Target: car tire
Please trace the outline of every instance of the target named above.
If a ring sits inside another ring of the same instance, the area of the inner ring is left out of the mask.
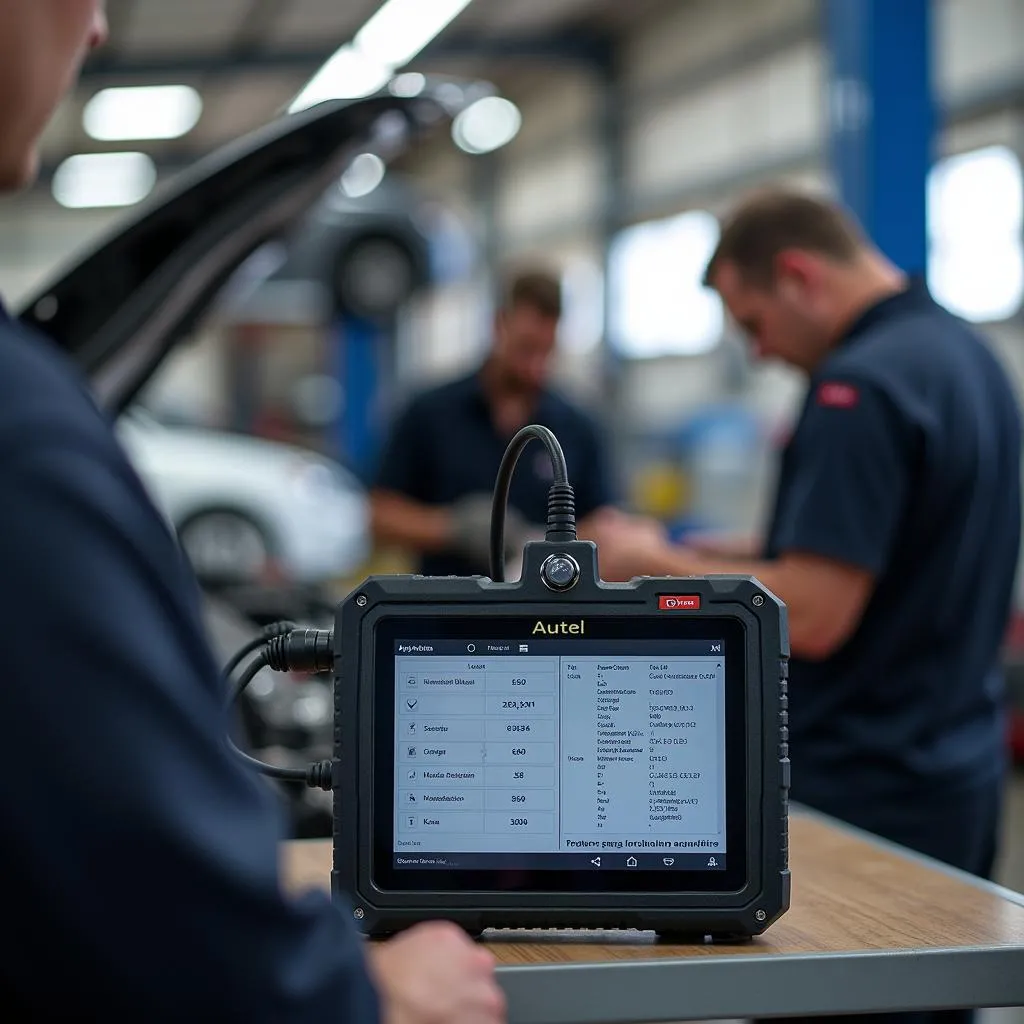
[[[266,530],[250,516],[234,509],[208,509],[191,515],[176,528],[180,544],[198,579],[205,584],[216,586],[256,582],[266,577],[273,559],[273,546]]]

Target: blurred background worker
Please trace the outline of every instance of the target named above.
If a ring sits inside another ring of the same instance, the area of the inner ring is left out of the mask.
[[[563,307],[560,279],[540,270],[518,273],[509,281],[495,319],[493,342],[484,364],[469,375],[419,394],[397,420],[385,449],[372,498],[374,534],[380,543],[402,546],[420,554],[420,572],[431,575],[487,574],[492,491],[500,463],[512,435],[529,423],[538,423],[553,429],[565,451],[581,529],[585,532],[587,517],[611,504],[611,485],[604,447],[593,420],[548,385]],[[523,453],[511,484],[506,532],[506,558],[515,559],[531,534],[542,535],[552,474],[549,458],[541,446],[533,445]]]
[[[735,571],[753,574],[787,603],[792,650],[790,728],[794,799],[971,872],[989,875],[996,848],[1006,757],[1000,649],[1011,605],[1021,523],[1019,476],[1021,448],[1018,408],[1003,370],[974,332],[937,305],[921,283],[907,279],[867,241],[848,215],[831,203],[784,191],[767,191],[748,200],[726,223],[706,275],[761,357],[781,359],[809,377],[809,389],[800,418],[784,453],[773,514],[761,560],[733,560],[671,547],[652,531],[641,544],[635,531],[599,530],[602,571],[614,579],[639,574]]]

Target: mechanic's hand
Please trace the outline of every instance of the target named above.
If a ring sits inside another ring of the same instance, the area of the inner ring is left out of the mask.
[[[482,567],[489,567],[492,496],[486,493],[470,494],[452,505],[452,549],[468,560]],[[513,558],[518,554],[529,529],[522,517],[511,507],[507,507],[505,521],[505,559]]]
[[[485,949],[477,945],[457,926],[442,921],[415,926],[388,942],[369,947],[370,970],[381,998],[382,1024],[504,1024],[507,1014],[504,995],[496,981],[494,957]]]

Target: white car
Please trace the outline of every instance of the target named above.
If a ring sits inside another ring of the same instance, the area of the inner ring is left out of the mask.
[[[135,408],[118,419],[119,438],[153,499],[173,527],[200,580],[212,583],[272,582],[317,584],[355,572],[370,552],[369,509],[366,492],[354,476],[338,464],[312,451],[255,438],[197,428],[164,425]]]

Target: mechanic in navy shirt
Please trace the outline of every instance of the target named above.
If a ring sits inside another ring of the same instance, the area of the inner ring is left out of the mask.
[[[766,192],[749,199],[725,226],[707,276],[761,356],[780,358],[809,376],[809,389],[798,424],[784,452],[772,523],[759,559],[725,559],[667,546],[660,536],[598,531],[604,574],[740,572],[753,574],[787,603],[792,647],[790,730],[793,799],[978,875],[989,876],[996,851],[1006,745],[999,654],[1012,603],[1021,527],[1019,414],[1014,394],[1000,365],[974,332],[935,303],[922,284],[908,280],[877,251],[843,211],[823,201],[787,192]]]
[[[530,422],[550,427],[563,447],[574,491],[581,535],[587,532],[587,517],[610,506],[612,489],[604,446],[593,420],[547,386],[562,309],[561,282],[543,271],[525,271],[511,278],[496,318],[493,344],[485,365],[468,376],[417,395],[398,418],[384,451],[372,495],[374,529],[377,542],[417,552],[420,572],[430,575],[488,574],[491,497],[501,459],[515,432]],[[507,558],[517,558],[530,534],[542,536],[552,475],[548,455],[538,444],[530,444],[521,457],[511,483],[506,528]]]
[[[224,740],[223,691],[201,621],[194,578],[81,380],[47,339],[29,336],[3,313],[0,317],[0,617],[7,627],[0,695],[0,903],[7,942],[0,968],[0,1000],[5,1020],[247,1021],[365,1024],[500,1024],[505,1014],[491,956],[452,925],[425,925],[366,953],[346,913],[325,895],[287,898],[277,868],[282,821],[267,786],[231,755]],[[5,0],[0,5],[0,190],[18,189],[34,176],[38,139],[84,55],[106,32],[102,0]]]

